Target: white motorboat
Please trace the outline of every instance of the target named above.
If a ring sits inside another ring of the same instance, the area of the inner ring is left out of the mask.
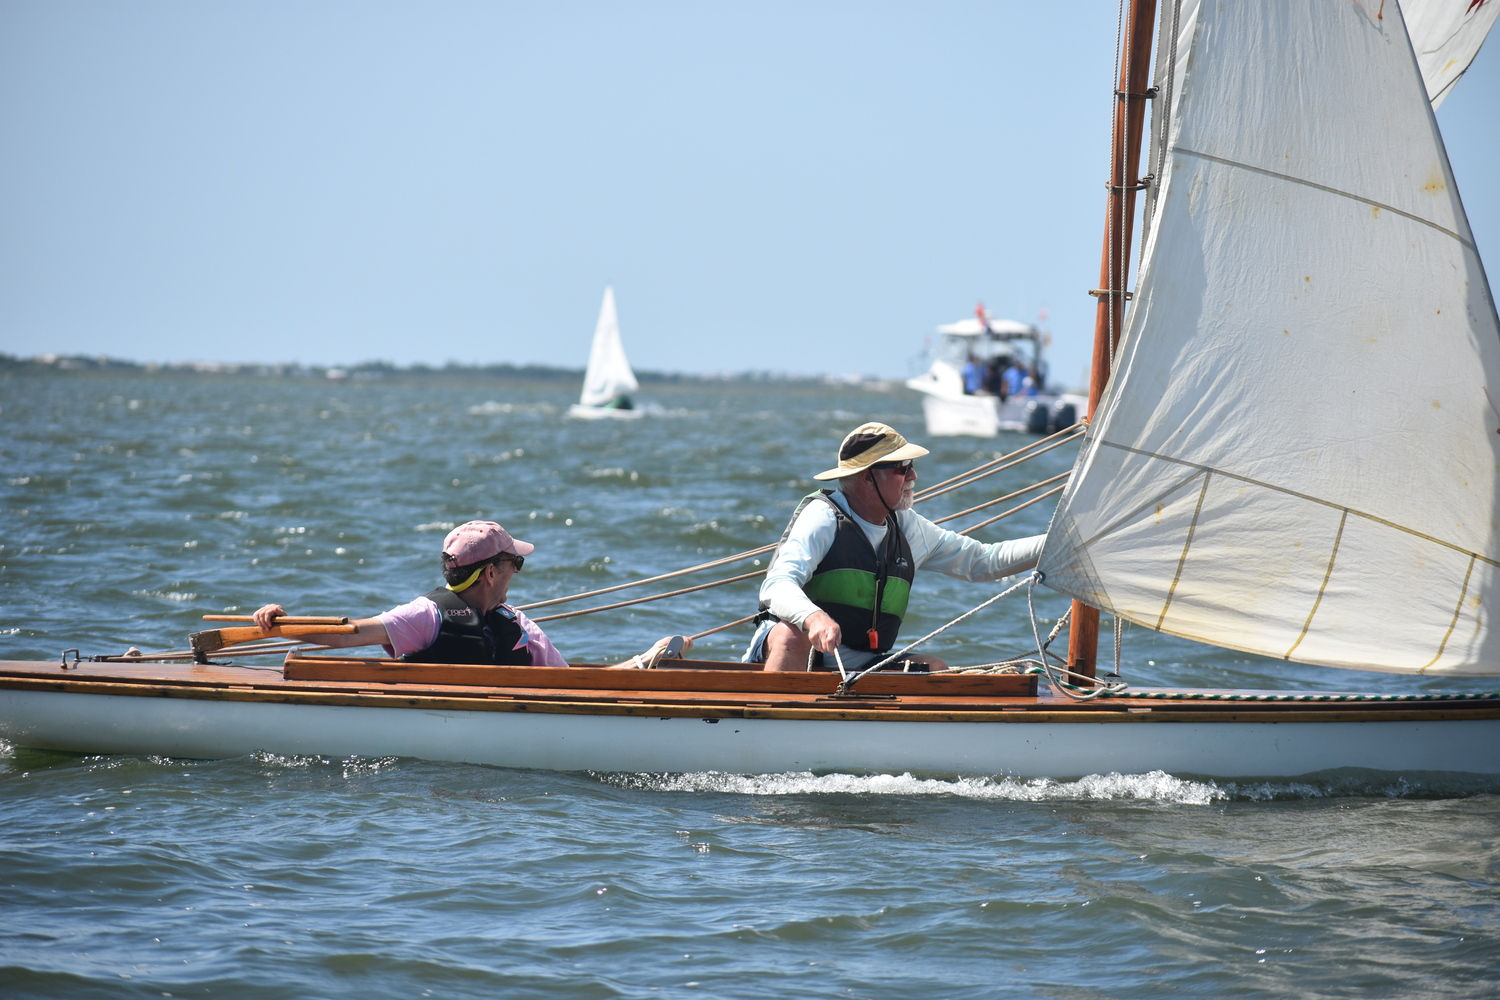
[[[993,437],[1002,431],[1044,435],[1074,424],[1087,397],[1046,393],[1044,349],[1050,336],[1034,325],[1011,320],[995,319],[980,305],[975,316],[936,328],[941,338],[933,352],[929,371],[907,380],[906,386],[921,393],[928,435]],[[979,385],[966,385],[965,366],[974,366]]]

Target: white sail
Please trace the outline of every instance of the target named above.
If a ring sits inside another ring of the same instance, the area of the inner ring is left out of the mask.
[[[603,406],[638,389],[638,384],[625,354],[620,334],[612,287],[606,287],[595,331],[579,404],[586,406]]]
[[[1405,0],[1401,6],[1427,91],[1433,107],[1438,107],[1471,64],[1500,13],[1500,3],[1495,0]]]
[[[1303,662],[1382,671],[1493,675],[1500,672],[1500,641],[1488,607],[1500,597],[1500,509],[1500,325],[1398,7],[1380,2],[1281,1],[1201,5],[1185,52],[1141,278],[1109,385],[1053,524],[1040,567],[1049,586],[1141,625],[1209,643]]]

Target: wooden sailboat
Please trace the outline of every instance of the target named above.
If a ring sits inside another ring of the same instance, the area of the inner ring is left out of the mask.
[[[401,755],[527,767],[656,771],[859,770],[1055,776],[1159,770],[1215,776],[1294,776],[1336,768],[1500,774],[1500,693],[1381,696],[1372,694],[1091,689],[1098,609],[1165,632],[1300,662],[1455,676],[1500,674],[1488,609],[1500,584],[1495,502],[1500,492],[1500,412],[1488,404],[1500,367],[1500,326],[1395,2],[1172,5],[1158,47],[1156,101],[1142,278],[1127,322],[1123,311],[1155,0],[1137,0],[1127,20],[1093,391],[1094,416],[1040,565],[1044,584],[1078,598],[1069,653],[1077,683],[1039,689],[1037,673],[906,675],[769,674],[734,663],[670,661],[657,670],[432,665],[294,652],[279,670],[216,662],[0,662],[0,737],[22,746],[215,758],[264,749],[282,753]]]
[[[638,390],[638,383],[623,348],[612,287],[606,287],[593,339],[580,400],[569,408],[569,417],[588,419],[633,419],[641,416],[641,411],[635,409],[630,394]]]

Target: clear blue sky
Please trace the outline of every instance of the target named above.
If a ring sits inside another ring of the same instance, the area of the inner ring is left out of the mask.
[[[999,315],[1028,320],[1049,309],[1055,376],[1074,383],[1087,361],[1101,233],[1115,21],[1114,3],[780,3],[216,2],[0,0],[0,352],[109,354],[138,360],[500,362],[582,366],[604,285],[615,285],[627,350],[637,368],[694,372],[754,370],[902,375],[934,325],[964,317],[980,298]],[[1493,40],[1438,114],[1481,251],[1500,267],[1500,44]]]

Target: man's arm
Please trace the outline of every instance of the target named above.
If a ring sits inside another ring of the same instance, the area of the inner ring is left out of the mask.
[[[772,613],[784,622],[804,631],[814,648],[822,652],[830,652],[841,643],[841,629],[833,619],[806,596],[803,587],[832,545],[837,531],[837,521],[831,509],[822,501],[815,501],[805,507],[774,556],[760,590],[760,599],[768,604]]]
[[[390,645],[386,628],[380,618],[368,618],[354,621],[357,631],[352,633],[315,634],[299,636],[298,640],[338,648],[372,645]],[[275,619],[286,615],[284,608],[278,604],[269,604],[257,610],[254,615],[255,623],[263,629],[272,629]]]
[[[993,543],[983,543],[940,527],[929,520],[908,510],[899,513],[902,527],[912,548],[915,562],[918,567],[969,581],[983,581],[999,579],[1035,568],[1046,540],[1045,534]]]

